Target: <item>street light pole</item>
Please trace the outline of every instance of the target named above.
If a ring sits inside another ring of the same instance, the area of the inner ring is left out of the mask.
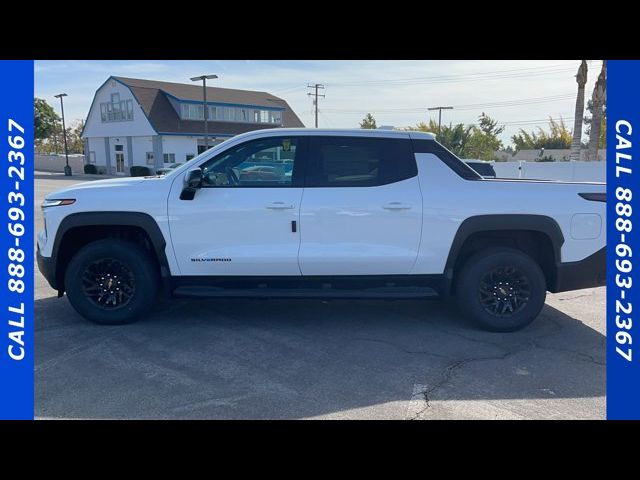
[[[204,127],[204,131],[205,151],[208,150],[208,110],[207,106],[206,85],[206,79],[216,79],[219,77],[216,75],[200,75],[202,76],[192,77],[190,81],[198,81],[202,80],[203,84],[203,91]]]
[[[65,121],[63,101],[63,97],[67,96],[66,92],[53,96],[60,99],[61,107],[62,118],[63,130],[64,145],[65,149],[65,155],[66,163],[64,168],[64,172],[65,176],[71,176],[71,168],[69,165],[68,152]]]

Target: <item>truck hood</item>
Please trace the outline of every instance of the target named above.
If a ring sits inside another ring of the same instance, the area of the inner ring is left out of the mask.
[[[78,183],[68,187],[53,192],[46,196],[47,199],[63,198],[68,197],[73,198],[73,195],[86,192],[99,190],[104,192],[106,189],[125,188],[129,188],[134,187],[153,179],[148,179],[144,177],[126,177],[124,178],[117,178]]]

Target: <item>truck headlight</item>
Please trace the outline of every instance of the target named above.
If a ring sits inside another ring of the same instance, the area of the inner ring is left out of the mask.
[[[45,199],[40,207],[45,208],[57,206],[69,205],[74,203],[76,199]]]

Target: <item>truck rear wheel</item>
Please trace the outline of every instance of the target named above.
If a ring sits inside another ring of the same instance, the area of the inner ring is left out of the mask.
[[[142,313],[153,307],[157,293],[158,277],[153,261],[148,252],[134,243],[115,239],[106,239],[91,243],[80,249],[70,262],[65,273],[65,287],[70,303],[78,313],[87,319],[97,323],[111,325],[128,323],[134,320]]]
[[[456,292],[460,309],[479,326],[484,329],[499,332],[507,332],[519,330],[533,321],[538,315],[544,305],[546,294],[546,283],[544,275],[540,267],[531,257],[516,249],[500,247],[480,251],[467,260],[458,277]]]

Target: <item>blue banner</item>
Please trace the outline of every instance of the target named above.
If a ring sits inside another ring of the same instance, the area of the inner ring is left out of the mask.
[[[640,419],[640,317],[635,313],[640,311],[639,299],[640,277],[635,273],[640,267],[640,251],[637,240],[640,229],[640,219],[635,226],[634,212],[639,212],[636,200],[640,195],[638,186],[640,175],[640,166],[635,167],[640,157],[640,61],[609,61],[607,68],[607,305],[607,419]],[[639,265],[634,268],[634,261]]]
[[[0,346],[0,419],[34,419],[34,236],[33,197],[34,189],[33,168],[34,110],[34,61],[0,61],[0,110],[2,134],[0,138],[0,154],[3,164],[0,174],[2,187],[0,217],[0,255],[2,259],[0,288],[2,301],[2,322]]]

